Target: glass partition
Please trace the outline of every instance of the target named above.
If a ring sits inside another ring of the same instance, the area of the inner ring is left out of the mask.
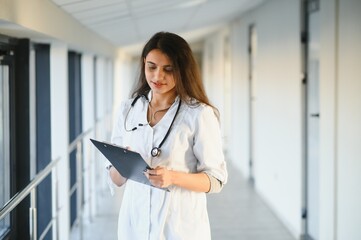
[[[9,139],[9,116],[10,118],[9,109],[9,66],[4,65],[0,65],[0,207],[3,207],[6,202],[10,199],[10,169],[9,146],[10,148]],[[0,237],[8,231],[10,227],[10,216],[6,216],[5,218],[0,221]],[[1,58],[0,63],[1,64]]]

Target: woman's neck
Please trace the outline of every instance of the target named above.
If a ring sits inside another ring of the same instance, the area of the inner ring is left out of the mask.
[[[170,93],[162,94],[154,94],[154,92],[152,92],[152,96],[151,100],[149,104],[147,115],[149,125],[153,127],[155,125],[160,121],[174,102],[176,97],[175,90],[174,93],[168,92]]]
[[[164,94],[155,94],[153,91],[152,95],[151,102],[152,107],[158,109],[162,109],[170,107],[174,102],[176,97],[176,92]]]

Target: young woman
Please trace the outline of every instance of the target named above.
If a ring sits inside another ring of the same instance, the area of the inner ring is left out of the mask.
[[[188,43],[178,35],[167,32],[158,32],[146,44],[143,49],[140,61],[141,68],[138,85],[133,94],[133,98],[126,101],[121,104],[112,134],[112,142],[118,145],[127,147],[134,151],[139,152],[152,169],[144,173],[154,187],[123,178],[114,167],[109,167],[109,173],[112,180],[118,187],[126,184],[119,216],[118,227],[118,239],[158,239],[211,239],[206,200],[206,193],[220,192],[227,179],[226,164],[222,150],[222,143],[217,109],[211,105],[205,93],[198,68]]]

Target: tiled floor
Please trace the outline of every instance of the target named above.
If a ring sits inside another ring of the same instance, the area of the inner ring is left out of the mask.
[[[228,168],[229,174],[229,182],[225,186],[221,194],[212,194],[208,195],[208,202],[209,216],[211,224],[213,240],[295,240],[271,211],[262,201],[247,181],[245,181],[229,164]],[[121,189],[116,192],[116,197],[110,197],[108,190],[100,194],[99,205],[99,216],[91,221],[84,220],[83,235],[83,239],[110,240],[116,240],[117,230],[117,213],[121,202],[116,200],[121,198],[122,191]],[[79,229],[74,229],[71,236],[71,240],[80,240]]]
[[[123,191],[123,188],[117,188],[115,191],[115,195],[111,196],[109,189],[105,188],[99,193],[99,197],[97,201],[97,208],[98,212],[97,216],[90,221],[88,219],[84,219],[83,229],[83,233],[81,234],[78,227],[75,227],[72,231],[70,240],[117,240],[117,224],[119,208],[121,203],[121,199]]]
[[[208,203],[209,215],[212,231],[212,239],[217,240],[295,240],[282,224],[260,198],[255,192],[249,182],[245,181],[238,172],[236,172],[232,166],[228,166],[229,177],[228,182],[220,194],[213,194],[208,195]]]

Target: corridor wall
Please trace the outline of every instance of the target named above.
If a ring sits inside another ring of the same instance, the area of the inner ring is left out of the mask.
[[[250,176],[249,158],[253,157],[256,189],[271,208],[297,239],[305,232],[302,216],[304,179],[302,174],[304,161],[303,108],[304,101],[302,81],[301,16],[301,7],[298,1],[267,1],[253,11],[245,13],[231,24],[230,37],[232,51],[232,143],[229,147],[230,162],[248,179]],[[350,0],[320,0],[321,25],[320,30],[320,160],[319,240],[342,239],[361,239],[361,205],[361,192],[358,186],[360,182],[361,162],[360,144],[361,140],[361,99],[361,69],[357,64],[361,62],[361,51],[359,42],[361,42],[360,21],[361,2]],[[248,44],[249,40],[249,27],[253,23],[257,32],[258,46],[255,67],[256,75],[253,83],[254,99],[253,112],[254,116],[253,143],[250,142],[250,104]]]
[[[350,0],[321,0],[321,54],[320,77],[321,102],[320,135],[321,139],[320,152],[320,240],[337,239],[361,239],[361,189],[358,185],[361,181],[361,150],[360,146],[361,140],[361,80],[361,69],[358,65],[361,61],[361,49],[360,45],[361,37],[360,25],[361,19],[361,2]]]
[[[302,201],[303,124],[302,111],[303,101],[302,97],[301,52],[300,34],[301,30],[300,1],[267,1],[254,10],[243,15],[231,24],[232,72],[233,132],[230,150],[230,160],[243,174],[247,179],[250,175],[250,158],[252,158],[252,168],[255,187],[258,192],[295,237],[301,236],[302,230],[302,221],[301,217]],[[254,25],[257,36],[257,51],[253,71],[252,90],[250,90],[249,71],[249,28]],[[250,121],[250,115],[252,105],[252,125]],[[250,91],[253,93],[251,106],[250,97]],[[252,142],[249,140],[252,128]]]
[[[68,93],[68,85],[67,64],[68,51],[66,45],[60,43],[51,45],[50,59],[51,63],[50,67],[51,77],[51,121],[52,131],[51,135],[52,153],[52,159],[61,158],[56,171],[56,174],[52,175],[52,181],[54,185],[53,190],[53,215],[58,215],[58,221],[62,224],[56,225],[58,231],[53,231],[53,233],[59,232],[58,239],[67,239],[70,233],[70,221],[69,184],[69,156],[68,152],[69,138],[69,131],[66,130],[69,128]],[[55,196],[58,196],[57,200]]]
[[[95,89],[95,84],[96,80],[95,75],[96,70],[95,67],[95,61],[96,57],[92,54],[83,54],[81,60],[82,94],[81,92],[82,100],[82,127],[83,132],[88,131],[92,129],[83,141],[83,151],[84,160],[83,164],[84,174],[84,218],[87,219],[87,218],[91,219],[97,214],[96,195],[94,194],[96,191],[96,177],[97,171],[96,167],[95,150],[91,144],[89,138],[96,138],[95,130],[93,129],[96,125],[96,120],[95,116],[96,112],[95,105],[96,100]]]
[[[206,92],[212,104],[218,109],[220,116],[220,125],[222,130],[222,134],[225,153],[229,152],[228,151],[228,140],[230,133],[225,126],[225,124],[230,117],[229,114],[227,115],[225,98],[227,82],[227,76],[225,70],[227,61],[225,53],[227,45],[225,40],[227,39],[228,35],[228,29],[226,28],[208,36],[204,42],[203,46],[202,69],[202,77],[205,89]]]
[[[337,239],[361,239],[361,190],[360,186],[361,180],[361,149],[360,147],[361,141],[361,70],[360,66],[361,60],[361,29],[360,25],[361,21],[361,1],[356,1],[349,0],[345,1],[340,1],[339,16],[339,46],[338,50],[339,58],[338,62],[339,66],[338,71],[339,75],[338,84],[337,123],[339,124],[337,128],[338,143],[337,160],[337,176],[338,182],[336,187],[337,191],[337,202],[340,204],[336,207],[337,211]]]

